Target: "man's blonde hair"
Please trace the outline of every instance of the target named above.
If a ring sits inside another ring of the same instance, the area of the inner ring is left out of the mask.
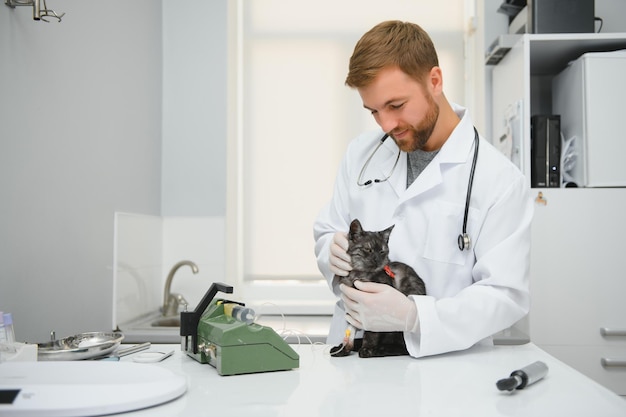
[[[410,22],[392,21],[386,21],[377,25],[364,34],[357,43],[349,62],[349,72],[345,82],[350,87],[355,88],[364,87],[371,83],[381,70],[386,67],[395,66],[420,83],[425,82],[424,77],[434,67],[439,66],[437,54],[430,36],[418,25]]]

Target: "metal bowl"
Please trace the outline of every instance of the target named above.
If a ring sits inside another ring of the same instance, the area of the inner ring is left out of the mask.
[[[38,360],[43,361],[59,361],[88,359],[109,354],[118,347],[124,337],[122,333],[118,332],[107,333],[101,332],[92,332],[88,333],[83,333],[61,339],[43,343],[38,343]]]

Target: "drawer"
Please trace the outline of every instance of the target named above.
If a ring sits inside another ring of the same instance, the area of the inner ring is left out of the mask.
[[[622,347],[608,346],[578,346],[546,345],[536,344],[541,348],[558,359],[609,389],[620,395],[626,395],[626,348]],[[603,359],[607,362],[611,362],[613,366],[603,366]]]
[[[626,317],[626,312],[611,313],[603,314],[606,309],[602,307],[602,302],[598,301],[599,307],[581,310],[584,314],[566,313],[561,308],[551,307],[547,312],[531,311],[529,317],[530,336],[533,343],[548,345],[563,345],[604,346],[626,349],[626,320],[622,317]],[[611,315],[620,319],[609,318]]]

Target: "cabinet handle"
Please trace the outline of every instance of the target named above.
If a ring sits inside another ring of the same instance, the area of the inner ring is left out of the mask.
[[[600,328],[600,330],[601,336],[626,336],[626,329],[615,329],[604,327]]]
[[[621,359],[605,358],[601,358],[601,363],[603,367],[626,367],[626,359]]]

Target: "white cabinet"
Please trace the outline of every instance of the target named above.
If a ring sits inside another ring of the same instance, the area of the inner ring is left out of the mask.
[[[558,358],[621,395],[626,395],[626,255],[624,251],[626,240],[626,188],[600,189],[586,188],[570,189],[534,189],[535,194],[542,193],[545,204],[536,203],[532,229],[531,272],[531,311],[529,317],[529,328],[531,341]],[[618,335],[603,335],[602,329],[608,329],[610,333],[617,331]],[[619,366],[602,366],[606,362]]]
[[[626,395],[626,229],[626,188],[545,188],[532,190],[535,195],[542,193],[544,201],[536,203],[532,231],[531,270],[531,309],[527,324],[531,341],[563,361],[621,395]],[[520,167],[530,179],[530,117],[537,114],[552,114],[552,79],[572,60],[589,51],[607,51],[626,48],[626,33],[614,34],[532,34],[520,35],[520,39],[492,71],[492,133],[495,143],[508,132],[505,120],[511,120],[512,109],[516,109]],[[617,330],[619,335],[602,335],[601,329]]]

